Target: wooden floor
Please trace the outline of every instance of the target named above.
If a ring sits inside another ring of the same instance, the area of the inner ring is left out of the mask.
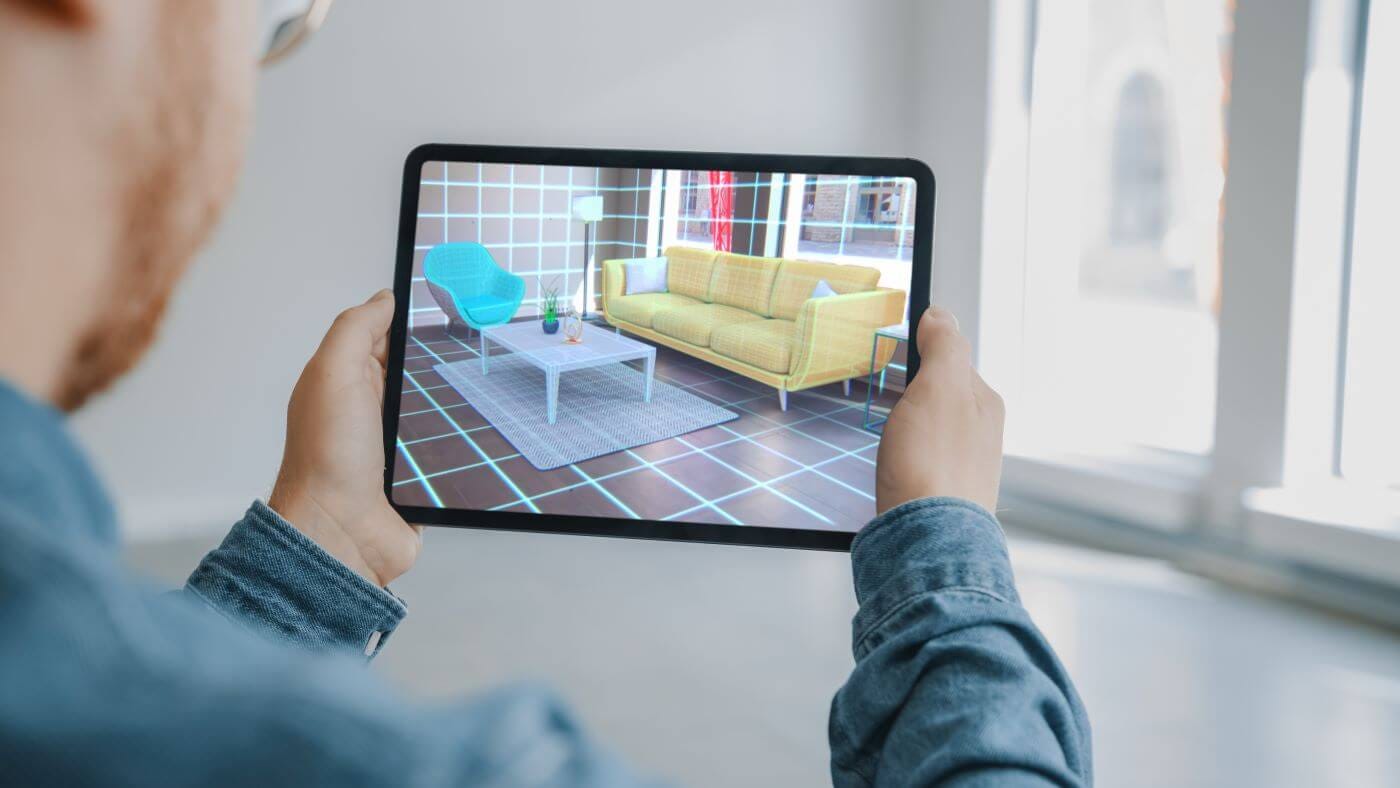
[[[412,613],[374,667],[413,695],[435,698],[453,697],[512,679],[540,679],[558,687],[597,734],[645,770],[693,786],[809,786],[827,784],[826,712],[831,695],[849,670],[849,620],[854,610],[847,555],[836,554],[430,529],[421,562],[394,590],[407,599]],[[1011,546],[1023,599],[1075,676],[1094,723],[1097,783],[1104,786],[1400,786],[1400,636],[1197,580],[1155,563],[1014,536]],[[172,581],[182,577],[210,541],[138,545],[130,557],[137,566]]]

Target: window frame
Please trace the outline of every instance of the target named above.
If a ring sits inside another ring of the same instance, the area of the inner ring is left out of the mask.
[[[1210,554],[1247,558],[1250,563],[1307,567],[1389,586],[1400,586],[1400,497],[1338,478],[1348,257],[1368,0],[1238,0],[1234,17],[1227,149],[1230,165],[1225,191],[1214,447],[1207,457],[1132,449],[1092,456],[1007,453],[1003,491],[1016,505],[1011,521],[1033,523],[1037,513],[1079,511],[1092,520],[1117,522],[1127,540],[1164,532]],[[998,0],[990,11],[986,127],[978,154],[987,161],[981,187],[981,263],[973,312],[979,367],[1014,402],[1021,384],[1028,174],[1030,77],[1041,3],[1037,0]]]

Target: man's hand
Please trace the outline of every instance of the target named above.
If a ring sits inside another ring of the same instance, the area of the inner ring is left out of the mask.
[[[390,506],[383,492],[383,451],[381,414],[389,327],[394,309],[393,293],[384,289],[362,305],[344,311],[336,319],[296,384],[289,403],[287,433],[282,466],[268,505],[333,556],[375,584],[383,587],[411,567],[421,547],[421,528],[408,525]]]
[[[982,379],[972,366],[970,342],[960,334],[955,317],[949,312],[933,306],[924,313],[917,327],[917,344],[921,361],[920,371],[892,411],[884,429],[877,460],[876,505],[878,514],[911,500],[935,496],[947,496],[970,500],[995,513],[1001,472],[1004,406],[1000,397]]]

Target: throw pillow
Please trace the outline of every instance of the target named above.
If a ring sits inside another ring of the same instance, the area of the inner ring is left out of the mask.
[[[656,258],[641,258],[624,262],[625,296],[643,293],[667,293],[667,260],[664,256]]]
[[[809,298],[822,298],[830,296],[837,295],[837,291],[835,291],[825,279],[821,279],[816,284]]]

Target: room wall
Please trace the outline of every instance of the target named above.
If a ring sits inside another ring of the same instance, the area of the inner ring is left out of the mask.
[[[964,3],[914,0],[814,0],[757,4],[735,0],[714,0],[699,14],[692,5],[613,0],[585,3],[423,1],[414,4],[340,3],[305,51],[260,76],[257,120],[242,182],[224,222],[180,289],[156,349],[137,372],[75,419],[75,426],[115,491],[130,534],[140,536],[227,523],[271,486],[279,459],[287,394],[336,311],[365,298],[391,281],[402,158],[417,143],[437,141],[879,155],[944,155],[915,123],[943,100],[925,88],[914,90],[914,77],[933,74],[945,88],[976,92],[980,86],[954,83],[960,64],[926,52],[911,23],[952,28],[940,35],[956,42]],[[940,175],[940,212],[950,205],[950,181]],[[949,223],[940,217],[939,259]],[[813,58],[809,43],[832,42]],[[964,58],[972,43],[954,48]]]
[[[591,230],[594,264],[588,297],[594,302],[590,309],[597,310],[601,283],[601,261],[616,257],[632,257],[644,254],[651,171],[628,169],[515,165],[433,161],[424,164],[420,183],[411,296],[411,326],[439,325],[447,321],[424,278],[424,259],[433,246],[443,243],[473,242],[484,245],[496,264],[525,281],[524,297],[515,317],[528,318],[542,314],[541,298],[551,287],[558,290],[562,304],[582,304],[587,236],[583,225],[570,217],[575,197],[602,195],[605,218]]]

